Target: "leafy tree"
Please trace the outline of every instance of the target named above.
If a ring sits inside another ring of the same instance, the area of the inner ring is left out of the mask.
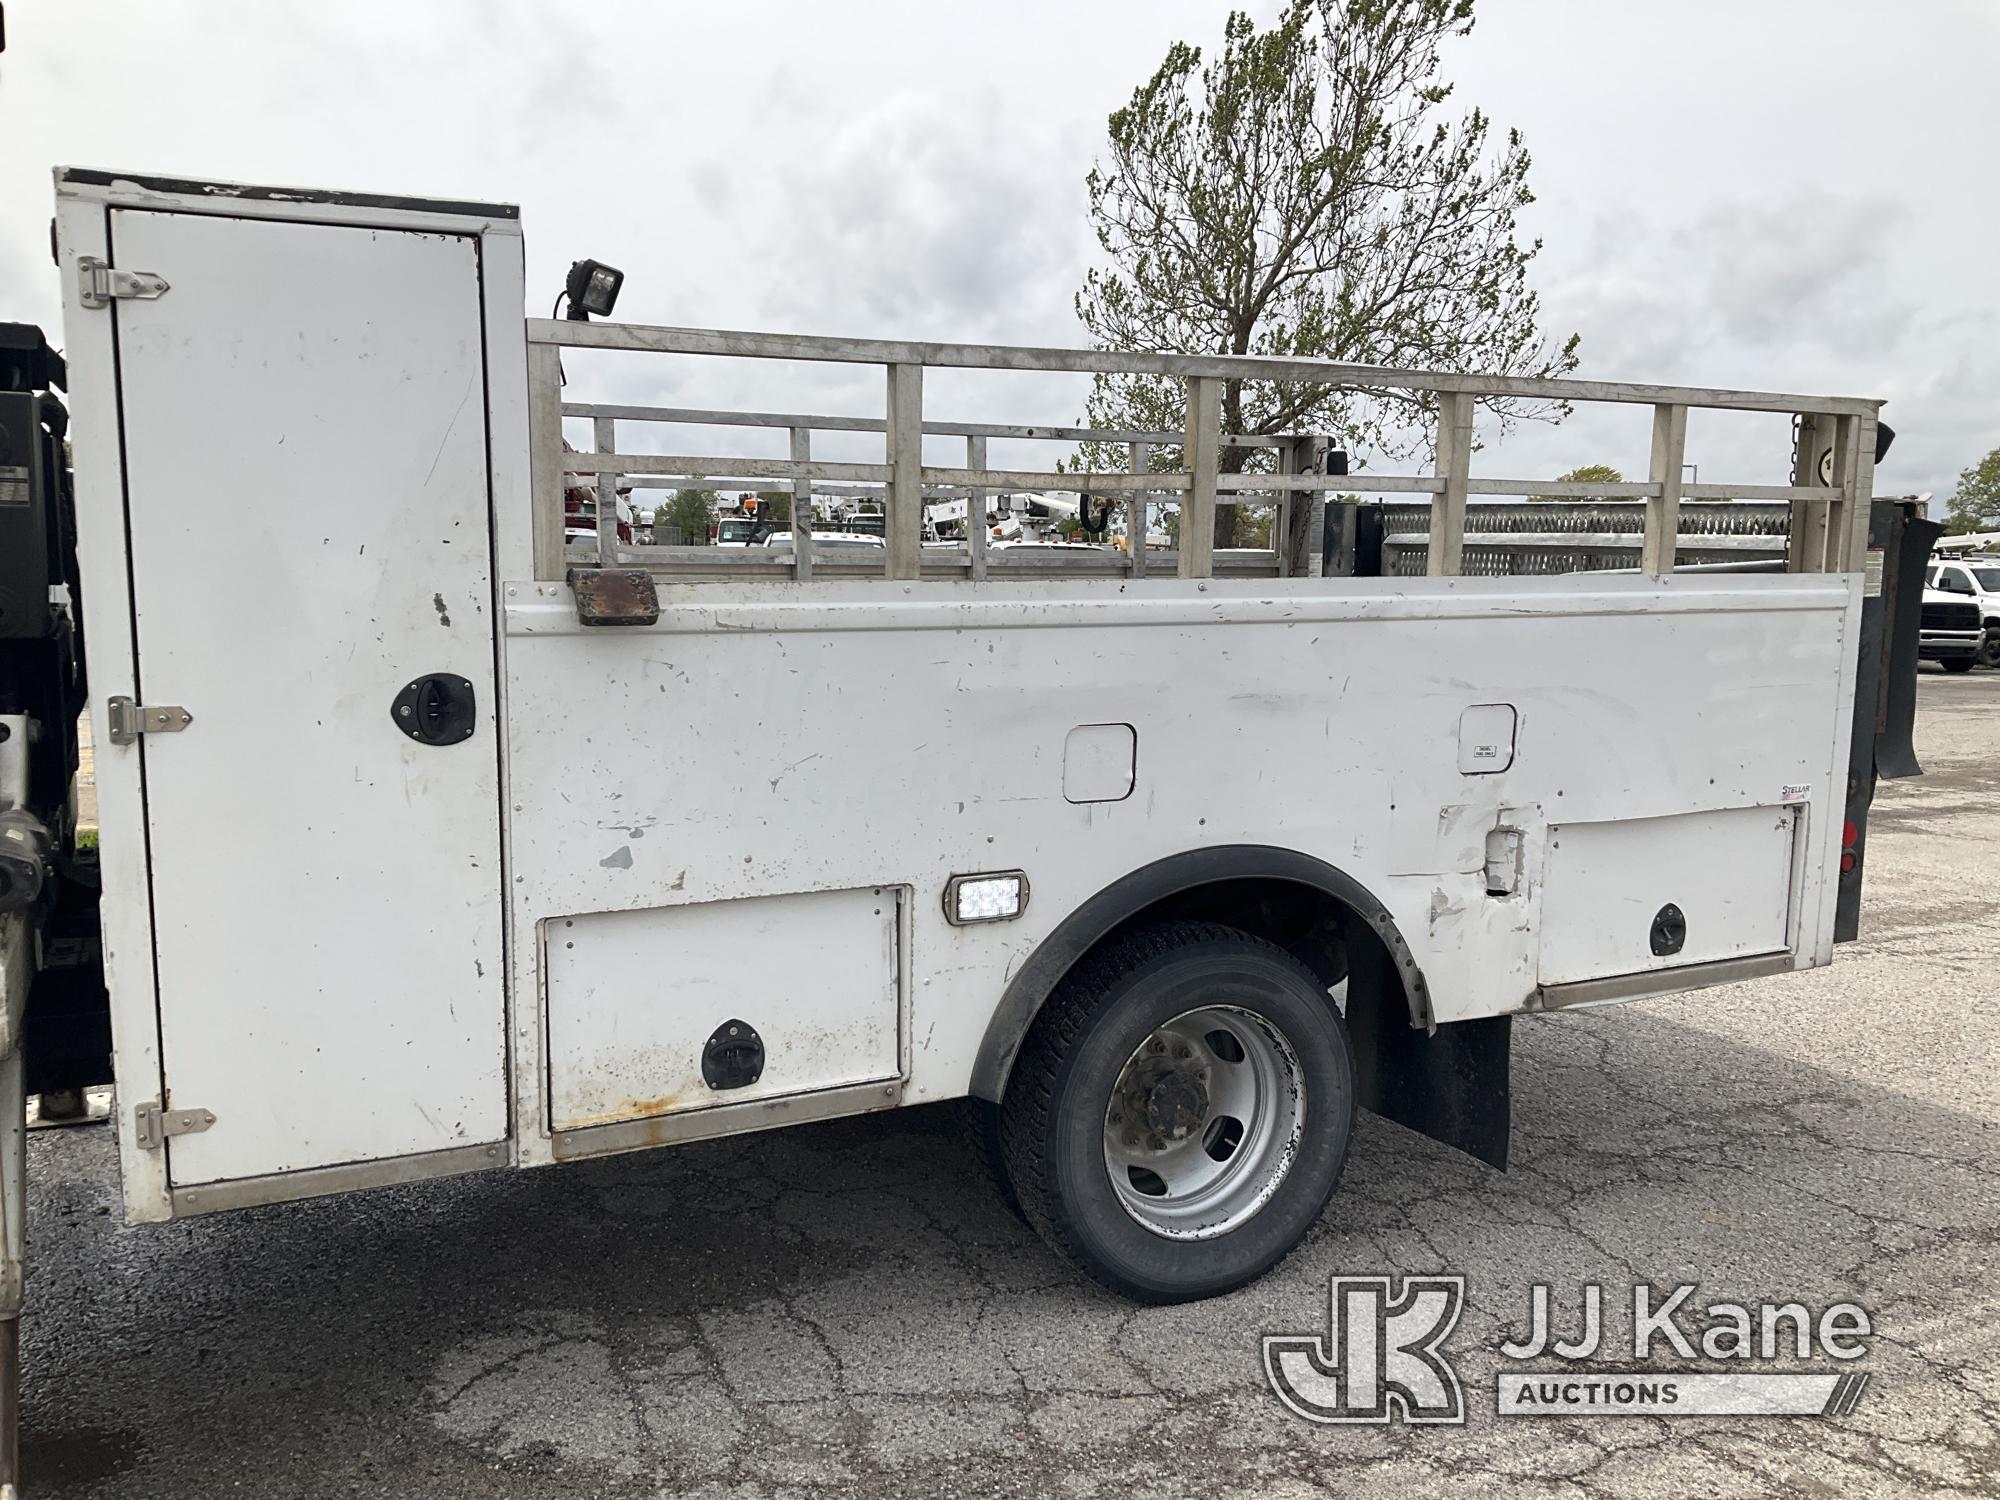
[[[709,538],[709,529],[714,515],[716,496],[713,491],[697,489],[682,489],[674,492],[667,502],[656,509],[652,520],[656,532],[667,527],[678,527],[683,545],[705,545]]]
[[[1242,506],[1234,532],[1236,546],[1248,548],[1267,548],[1271,546],[1276,517],[1275,508],[1267,505]]]
[[[759,491],[756,497],[758,501],[757,518],[761,522],[781,529],[790,526],[793,496],[787,491]]]
[[[1451,87],[1439,78],[1439,46],[1472,28],[1472,0],[1289,0],[1267,32],[1239,11],[1225,23],[1221,53],[1205,66],[1199,48],[1176,42],[1158,69],[1108,121],[1109,155],[1087,177],[1090,213],[1106,263],[1089,271],[1075,306],[1093,341],[1104,349],[1289,356],[1404,367],[1557,376],[1575,369],[1577,338],[1550,345],[1526,273],[1541,244],[1516,242],[1515,212],[1531,201],[1528,154],[1517,131],[1497,140],[1484,112],[1445,117]],[[1433,403],[1412,392],[1231,380],[1223,386],[1222,428],[1233,433],[1328,432],[1398,457],[1423,450],[1431,441],[1423,419]],[[1089,426],[1178,430],[1186,391],[1176,379],[1100,375],[1087,404]],[[1563,415],[1561,407],[1487,402],[1503,418]],[[1238,508],[1218,508],[1216,544],[1233,544]],[[1224,447],[1223,469],[1240,473],[1257,463],[1250,449]],[[1123,453],[1084,451],[1089,467],[1123,467]],[[1178,466],[1177,452],[1155,452],[1158,467]]]
[[[1947,501],[1945,528],[1948,534],[1961,534],[2000,529],[2000,448],[1996,448],[1979,461],[1961,472],[1956,489]]]
[[[1573,469],[1556,477],[1558,482],[1617,483],[1624,482],[1622,472],[1612,466],[1604,464],[1587,464]],[[1535,501],[1589,500],[1594,497],[1536,495],[1528,497]]]

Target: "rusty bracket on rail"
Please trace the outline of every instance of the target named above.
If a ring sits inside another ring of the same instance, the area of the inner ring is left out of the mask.
[[[568,571],[568,581],[574,593],[579,624],[586,626],[638,626],[655,624],[661,614],[657,590],[652,574],[645,569],[595,569],[573,568]]]

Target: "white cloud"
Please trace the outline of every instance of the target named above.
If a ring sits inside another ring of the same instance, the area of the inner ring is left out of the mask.
[[[531,312],[544,311],[570,258],[594,254],[626,268],[625,314],[659,322],[1034,343],[1080,342],[1070,302],[1091,251],[1081,181],[1113,109],[1178,37],[1214,46],[1227,5],[1184,0],[1140,6],[916,0],[841,6],[794,0],[698,8],[609,1],[561,8],[513,0],[132,4],[127,0],[12,0],[0,84],[0,316],[55,324],[56,290],[46,251],[49,165],[64,162],[237,179],[520,201],[531,250]],[[1567,0],[1486,0],[1477,31],[1448,58],[1459,101],[1523,128],[1535,157],[1529,229],[1548,244],[1537,271],[1552,334],[1581,331],[1585,375],[1886,396],[1900,436],[1882,487],[1947,489],[1958,469],[2000,441],[2000,369],[1991,265],[2000,216],[1988,187],[2000,102],[1986,75],[2000,48],[2000,6],[1951,0],[1885,12],[1863,0],[1786,7],[1703,0],[1650,8]],[[710,406],[880,408],[879,372],[620,360],[576,367],[597,394]],[[1643,413],[1612,412],[1555,431],[1524,427],[1483,467],[1544,473],[1594,459],[1643,464]],[[934,397],[955,416],[1067,421],[1081,406],[1078,381],[946,377]],[[1771,473],[1773,444],[1764,432],[1699,428],[1704,465]]]

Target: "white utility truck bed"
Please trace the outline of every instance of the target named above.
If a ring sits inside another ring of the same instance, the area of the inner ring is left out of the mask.
[[[930,1101],[965,1100],[1027,1217],[1078,1269],[1135,1298],[1208,1296],[1261,1274],[1326,1210],[1361,1106],[1504,1164],[1509,1018],[1827,964],[1834,950],[1877,403],[1858,399],[1380,370],[1297,361],[880,342],[526,317],[521,223],[507,206],[231,187],[65,169],[56,181],[121,1154],[128,1217],[145,1221],[461,1171],[522,1167]],[[613,494],[625,485],[787,489],[803,517],[814,494],[879,493],[887,516],[883,549],[648,547],[619,540]],[[1346,472],[1325,439],[1221,433],[1220,390],[1237,378],[1424,391],[1439,421],[1429,473]],[[1185,432],[1113,433],[928,418],[925,370],[1133,372],[1187,383]],[[1612,495],[1648,504],[1642,567],[1628,574],[1462,577],[1467,495]],[[687,411],[585,400],[612,360],[839,361],[885,372],[881,407],[844,417]],[[1475,411],[1492,399],[1637,404],[1653,422],[1650,477],[1597,486],[1473,475]],[[953,546],[923,545],[923,502],[1085,489],[1144,537],[1146,505],[1179,507],[1179,551],[990,548],[984,524]],[[1784,574],[1674,570],[1681,499],[1790,501],[1793,559]],[[1427,577],[1327,576],[1328,505],[1388,493],[1432,500]],[[1689,410],[1767,412],[1800,454],[1791,484],[1683,484]],[[1131,462],[1099,475],[991,462],[988,445],[1113,443]],[[1217,505],[1276,505],[1272,548],[1214,550]],[[767,457],[676,452],[671,435],[729,424],[762,431]],[[600,487],[596,543],[564,545],[564,473]]]

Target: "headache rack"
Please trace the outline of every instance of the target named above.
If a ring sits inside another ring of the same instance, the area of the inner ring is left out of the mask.
[[[1475,571],[1467,566],[1468,501],[1473,495],[1644,502],[1638,570],[1667,574],[1685,549],[1683,502],[1738,501],[1786,507],[1785,570],[1841,573],[1859,567],[1865,550],[1880,404],[1874,400],[1579,380],[1405,371],[1310,360],[906,342],[527,319],[537,580],[561,581],[572,567],[639,568],[673,579],[783,577],[994,578],[1017,576],[1319,576],[1329,497],[1412,496],[1429,509],[1421,572],[1439,578]],[[881,418],[564,402],[563,348],[875,365],[886,373]],[[1420,393],[1436,411],[1432,473],[1326,473],[1331,443],[1317,436],[1235,436],[1220,430],[1224,382],[1237,379]],[[1157,376],[1186,382],[1186,428],[1178,433],[926,420],[922,393],[926,369]],[[1474,411],[1479,401],[1636,404],[1653,408],[1649,477],[1616,483],[1491,477],[1472,474]],[[803,517],[790,552],[621,544],[611,499],[620,483],[643,488],[786,484]],[[1128,550],[989,548],[984,527],[968,524],[964,544],[924,545],[922,512],[926,499],[965,497],[976,507],[998,491],[1086,494],[1127,516]],[[1688,413],[1693,409],[1784,414],[1794,418],[1792,480],[1785,485],[1685,482]],[[753,458],[621,450],[619,435],[637,425],[784,429],[789,457]],[[815,550],[807,533],[812,495],[879,492],[886,518],[882,556]],[[994,469],[985,459],[993,438],[1122,446],[1129,461],[1124,472]],[[1215,550],[1214,511],[1250,496],[1277,504],[1271,548]],[[563,547],[564,475],[594,476],[599,492],[596,547]],[[882,432],[881,462],[842,462],[813,458],[814,433]],[[1149,499],[1180,506],[1179,547],[1146,555],[1144,516]],[[1222,450],[1232,446],[1272,450],[1275,472],[1228,473]],[[964,465],[926,464],[923,437],[962,439]],[[594,452],[564,451],[564,418],[590,420]],[[1156,455],[1178,466],[1154,469]]]

